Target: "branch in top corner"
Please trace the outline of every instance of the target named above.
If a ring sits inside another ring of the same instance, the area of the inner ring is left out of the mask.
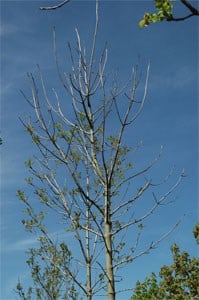
[[[63,6],[69,2],[71,0],[65,0],[59,4],[54,6],[44,7],[40,7],[40,10],[54,10],[59,8]]]

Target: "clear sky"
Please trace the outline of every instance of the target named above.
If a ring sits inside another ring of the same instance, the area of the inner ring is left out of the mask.
[[[175,242],[195,256],[196,248],[192,236],[192,228],[197,219],[198,201],[198,103],[198,21],[195,17],[183,22],[156,24],[140,30],[137,25],[144,12],[152,9],[152,1],[101,1],[100,10],[100,27],[98,43],[100,49],[108,41],[108,71],[117,70],[121,81],[127,80],[131,70],[131,65],[139,63],[143,75],[150,60],[151,66],[147,101],[142,115],[129,136],[129,141],[136,143],[143,140],[143,148],[138,156],[138,160],[150,161],[159,151],[161,145],[165,146],[159,167],[154,170],[155,177],[163,178],[175,164],[174,180],[184,167],[187,176],[172,198],[176,201],[167,207],[162,208],[146,230],[149,237],[166,231],[185,214],[184,218],[178,229],[151,254],[139,259],[125,271],[124,287],[132,287],[137,279],[142,279],[152,271],[158,271],[161,265],[172,262],[169,251],[170,245]],[[51,3],[51,1],[1,1],[1,132],[4,142],[0,149],[1,155],[1,300],[11,300],[16,299],[16,295],[13,291],[19,277],[23,280],[28,281],[28,269],[25,262],[27,258],[25,250],[35,244],[34,236],[26,233],[21,223],[23,207],[16,197],[16,189],[26,189],[24,178],[28,176],[24,162],[33,155],[35,150],[18,117],[28,116],[32,113],[19,91],[30,92],[26,72],[37,72],[37,63],[41,67],[50,86],[59,85],[53,59],[52,40],[52,27],[56,27],[58,49],[63,71],[68,67],[68,57],[66,53],[66,47],[67,41],[75,41],[75,27],[77,27],[83,40],[88,44],[94,22],[94,1],[73,1],[59,10],[48,12],[41,11],[37,8],[42,5]],[[178,1],[176,9],[176,15],[183,15],[185,12]],[[130,293],[120,296],[120,300],[129,298]]]

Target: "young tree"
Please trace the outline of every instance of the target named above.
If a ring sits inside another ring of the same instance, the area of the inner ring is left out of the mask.
[[[176,300],[182,300],[199,299],[198,276],[199,278],[199,259],[194,257],[190,258],[189,253],[185,251],[181,252],[178,245],[175,244],[171,246],[171,250],[173,258],[173,262],[171,266],[164,265],[160,270],[159,274],[159,278],[153,273],[142,283],[138,281],[135,288],[134,293],[131,300],[149,300],[147,299],[156,300],[167,300],[171,299]],[[199,224],[194,227],[194,234],[198,228]]]
[[[24,95],[35,113],[35,121],[32,115],[27,122],[21,120],[39,152],[34,159],[27,159],[26,164],[31,174],[26,180],[31,187],[42,206],[42,210],[31,204],[32,200],[22,191],[18,191],[18,196],[26,206],[27,220],[22,220],[28,231],[38,230],[41,236],[39,241],[43,243],[42,254],[51,265],[54,257],[50,251],[56,252],[56,257],[59,261],[56,265],[56,277],[50,283],[51,289],[56,282],[73,281],[73,292],[90,300],[96,295],[106,295],[109,300],[114,300],[119,292],[116,285],[120,268],[128,264],[157,246],[159,242],[169,234],[173,229],[159,237],[159,239],[141,247],[140,238],[144,227],[143,222],[149,218],[161,205],[168,203],[170,196],[182,180],[183,172],[165,194],[158,196],[156,192],[158,185],[167,182],[169,175],[159,184],[153,182],[148,172],[159,159],[160,154],[151,162],[140,170],[136,170],[130,159],[131,149],[125,143],[125,137],[142,112],[146,98],[149,70],[148,65],[142,100],[137,98],[138,83],[137,68],[133,68],[132,75],[126,84],[121,88],[115,75],[112,80],[105,72],[107,60],[107,50],[105,46],[98,60],[96,53],[96,44],[98,29],[98,2],[96,2],[96,20],[91,49],[88,55],[82,43],[77,29],[77,48],[74,52],[69,42],[68,47],[71,60],[71,72],[63,75],[60,70],[57,56],[55,36],[54,31],[54,47],[56,63],[60,81],[66,93],[65,98],[67,102],[60,98],[57,91],[53,89],[53,100],[46,86],[42,73],[39,67],[40,85],[32,74],[28,74],[32,93],[31,99]],[[54,241],[49,235],[43,224],[44,219],[48,221],[55,220],[55,215],[63,223],[63,227],[66,231],[64,241]],[[141,214],[136,213],[136,207],[145,195],[148,204]],[[75,241],[75,249],[71,247],[67,240],[68,236]],[[36,274],[36,280],[43,284],[41,275]],[[68,256],[69,264],[63,263],[64,255]],[[54,210],[53,217],[44,215]],[[31,259],[35,257],[35,252],[31,250]],[[33,270],[35,261],[30,265]],[[51,274],[52,268],[46,270]],[[20,283],[19,290],[23,289]],[[51,244],[46,246],[46,241]]]

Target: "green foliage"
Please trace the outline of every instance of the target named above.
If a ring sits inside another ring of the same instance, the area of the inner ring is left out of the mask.
[[[25,226],[26,230],[31,232],[36,228],[42,229],[44,228],[42,222],[46,213],[45,213],[42,211],[41,211],[37,214],[35,214],[32,208],[28,207],[24,210],[24,214],[26,214],[30,216],[30,219],[24,219],[22,220],[22,224]]]
[[[197,223],[193,229],[193,234],[195,239],[198,244],[199,244],[199,223]]]
[[[28,203],[28,199],[25,194],[22,190],[18,190],[17,192],[17,196],[20,200],[26,204]]]
[[[37,189],[35,193],[37,194],[35,195],[38,195],[40,201],[47,204],[48,202],[48,198],[46,194],[46,190],[42,188],[38,189]]]
[[[173,6],[172,2],[176,1],[174,0],[154,0],[155,2],[156,12],[154,13],[148,13],[148,12],[144,14],[143,18],[139,23],[139,27],[142,28],[151,24],[152,23],[154,23],[165,20],[169,20],[173,17],[172,12]]]
[[[150,276],[146,278],[144,282],[142,283],[138,281],[137,280],[135,291],[134,289],[134,294],[131,299],[132,300],[149,300],[149,299],[153,300],[157,300],[161,299],[160,296],[160,288],[158,282],[157,276],[152,272]]]
[[[75,164],[77,165],[82,159],[82,156],[78,153],[80,152],[76,149],[71,149],[70,156],[70,158],[74,163]]]
[[[159,274],[159,278],[153,273],[148,277],[147,277],[143,283],[137,281],[133,296],[132,295],[131,300],[149,300],[147,299],[156,300],[182,300],[199,299],[199,290],[198,286],[199,270],[199,259],[192,257],[191,259],[189,253],[185,251],[181,252],[178,245],[175,244],[171,246],[171,250],[173,259],[173,263],[169,266],[164,265],[160,270]],[[194,228],[194,233],[196,228],[198,228],[198,223]]]
[[[121,146],[119,141],[118,138],[118,137],[111,135],[107,138],[108,143],[108,147],[110,148],[112,152],[116,151],[117,153],[117,159],[114,160],[112,156],[109,162],[110,167],[113,163],[114,165],[114,172],[112,175],[111,182],[112,186],[114,186],[118,184],[118,182],[121,182],[125,177],[126,171],[127,171],[133,168],[133,164],[128,162],[127,159],[127,155],[131,150],[132,149],[126,146]],[[118,194],[118,190],[116,194],[115,192],[114,195]]]
[[[28,250],[29,257],[27,263],[31,271],[34,287],[29,287],[27,291],[25,291],[19,280],[16,287],[16,291],[21,299],[25,300],[38,299],[36,300],[47,299],[63,299],[67,300],[69,299],[73,300],[77,299],[77,293],[73,285],[70,281],[68,275],[68,268],[71,258],[71,253],[65,243],[55,246],[49,238],[43,236],[38,239],[40,247],[36,248],[32,248]]]
[[[32,177],[28,177],[26,178],[25,179],[26,183],[32,185],[33,183],[33,178]]]
[[[30,123],[29,122],[26,126],[26,128],[29,134],[30,132],[31,136],[33,134],[35,130],[34,129]]]
[[[23,191],[19,190],[17,192],[17,196],[26,206],[26,207],[23,212],[26,215],[30,218],[26,219],[22,219],[22,224],[25,226],[26,230],[32,232],[37,228],[43,232],[46,230],[44,230],[43,221],[46,214],[47,216],[47,212],[40,211],[37,213],[36,213],[31,205],[30,205],[28,197],[27,197]],[[45,196],[44,190],[40,189],[39,188],[36,192],[36,193],[39,197],[41,201],[42,202],[46,203],[48,200]],[[29,178],[25,180],[28,181],[32,182],[32,179]]]
[[[40,143],[40,139],[38,135],[33,135],[32,137],[33,143],[38,144]]]
[[[26,167],[31,169],[32,167],[32,163],[31,159],[28,159],[25,163],[25,165]]]

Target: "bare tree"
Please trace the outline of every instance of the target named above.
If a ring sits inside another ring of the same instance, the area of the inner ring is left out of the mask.
[[[149,252],[159,244],[174,228],[146,246],[140,247],[140,239],[143,228],[143,222],[149,218],[160,206],[169,202],[169,198],[182,179],[183,173],[164,195],[158,196],[155,191],[158,185],[165,183],[169,176],[159,183],[154,183],[150,177],[149,171],[159,159],[161,153],[150,163],[138,171],[132,166],[130,155],[132,151],[125,143],[125,137],[142,112],[146,100],[149,71],[149,65],[147,69],[142,99],[137,99],[136,93],[138,88],[139,81],[136,66],[132,71],[130,78],[122,88],[114,75],[112,80],[105,72],[107,61],[107,50],[105,46],[98,60],[96,54],[98,26],[98,2],[96,2],[96,20],[91,49],[88,55],[82,44],[78,30],[76,30],[77,46],[74,52],[69,42],[68,46],[71,62],[71,72],[62,74],[58,62],[56,46],[56,37],[54,31],[54,49],[57,68],[60,81],[65,90],[66,103],[60,98],[58,92],[53,89],[53,96],[48,92],[42,73],[39,67],[40,83],[30,73],[31,98],[24,96],[35,113],[35,119],[31,116],[28,121],[22,120],[25,127],[39,151],[35,158],[27,160],[26,164],[31,174],[27,181],[43,206],[43,211],[53,211],[63,224],[63,228],[67,229],[64,240],[68,253],[72,253],[69,265],[57,264],[63,280],[71,279],[77,292],[90,300],[96,295],[106,295],[109,300],[115,299],[118,292],[117,283],[120,268]],[[49,237],[49,233],[43,226],[44,212],[35,213],[31,201],[22,191],[18,191],[18,196],[26,205],[29,219],[23,221],[27,229],[31,231],[38,229],[42,236]],[[143,209],[142,214],[136,213],[136,206],[142,198],[146,197],[148,210]],[[67,241],[68,234],[72,235],[75,241],[75,251],[70,249],[70,245]],[[129,229],[134,229],[134,238],[129,237]],[[56,242],[50,239],[50,243],[55,244]],[[134,188],[137,183],[140,187]]]

